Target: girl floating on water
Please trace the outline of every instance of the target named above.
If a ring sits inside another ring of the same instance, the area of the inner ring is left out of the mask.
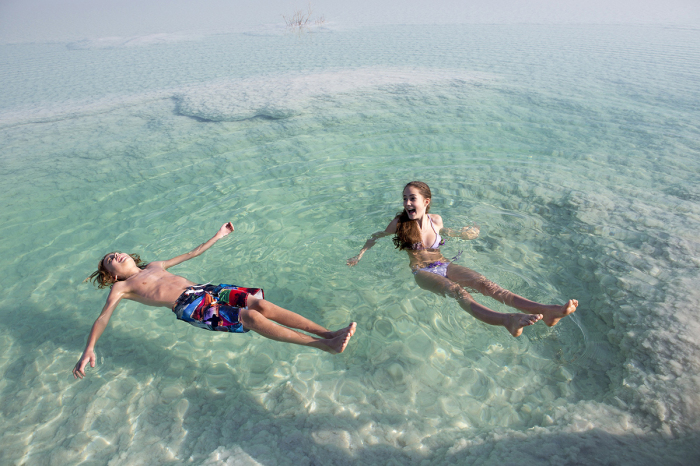
[[[560,319],[574,312],[579,302],[573,298],[563,305],[546,305],[531,301],[502,288],[476,272],[448,260],[441,255],[439,247],[444,244],[440,231],[446,236],[473,239],[479,235],[479,227],[465,227],[458,231],[444,227],[440,215],[430,214],[431,192],[427,184],[419,181],[412,181],[406,185],[403,191],[403,202],[404,210],[395,217],[383,232],[374,233],[367,241],[358,255],[346,261],[350,267],[356,265],[367,250],[375,244],[377,239],[394,234],[393,242],[398,249],[407,251],[415,280],[420,287],[435,293],[454,297],[463,309],[486,324],[503,326],[515,337],[520,336],[524,327],[542,320],[549,326],[555,326]],[[515,314],[495,312],[476,302],[465,288],[476,291],[521,311],[526,314]]]

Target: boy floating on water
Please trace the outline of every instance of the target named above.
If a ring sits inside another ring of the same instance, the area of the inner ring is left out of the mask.
[[[166,272],[169,268],[200,255],[220,239],[234,231],[233,225],[229,222],[222,226],[213,237],[190,252],[165,261],[158,261],[144,264],[138,255],[115,252],[105,255],[98,265],[98,270],[89,277],[99,288],[112,287],[100,315],[92,326],[84,353],[73,369],[74,378],[84,378],[87,363],[94,368],[96,359],[94,347],[106,327],[113,312],[122,299],[128,299],[152,306],[162,306],[172,309],[178,318],[198,327],[210,330],[243,333],[252,330],[270,339],[312,347],[334,354],[343,352],[356,329],[356,322],[340,330],[330,331],[304,317],[266,301],[261,288],[246,288],[228,285],[196,285],[185,278]],[[291,329],[297,329],[319,336],[317,338]]]
[[[502,288],[476,272],[454,262],[458,257],[448,260],[440,253],[439,248],[445,243],[440,234],[441,230],[445,236],[459,237],[463,239],[475,239],[479,233],[478,226],[466,227],[457,232],[444,226],[440,215],[430,214],[431,192],[427,184],[415,180],[406,185],[403,192],[403,211],[396,215],[384,231],[376,232],[367,241],[358,255],[348,260],[347,265],[352,266],[357,264],[365,252],[373,246],[377,239],[394,234],[393,242],[398,249],[407,251],[415,280],[420,287],[435,293],[454,297],[463,309],[484,323],[503,326],[515,337],[520,336],[524,327],[542,320],[549,326],[555,326],[560,319],[574,312],[579,302],[573,298],[563,305],[546,305],[531,301]],[[465,288],[493,298],[526,314],[497,313],[476,302]]]

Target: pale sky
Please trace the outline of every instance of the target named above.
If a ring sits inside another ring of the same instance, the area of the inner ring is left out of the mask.
[[[267,25],[282,24],[282,14],[290,15],[297,9],[306,9],[309,2],[304,0],[26,0],[0,0],[0,43],[12,42],[92,39],[114,36],[128,37],[141,35],[165,33],[207,33],[244,31]],[[311,5],[315,15],[323,16],[330,25],[344,29],[371,24],[536,23],[593,23],[658,24],[700,27],[700,0],[311,0]]]

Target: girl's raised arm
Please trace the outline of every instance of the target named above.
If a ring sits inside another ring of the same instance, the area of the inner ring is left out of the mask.
[[[459,230],[455,230],[450,228],[443,228],[442,230],[446,236],[451,237],[460,238],[466,240],[470,240],[475,239],[479,236],[480,230],[479,226],[475,224],[471,225],[472,226],[463,227]]]
[[[398,222],[398,218],[395,218],[387,227],[384,231],[380,231],[375,233],[368,239],[358,255],[354,257],[347,260],[347,265],[352,267],[357,264],[367,250],[369,250],[375,244],[377,240],[383,237],[395,234]]]
[[[474,224],[470,226],[464,227],[458,230],[453,229],[444,227],[442,217],[436,214],[430,214],[430,217],[433,221],[435,225],[438,229],[438,231],[442,232],[445,236],[470,240],[477,238],[479,234],[480,230],[478,225]]]
[[[231,222],[226,222],[213,237],[206,242],[200,245],[191,251],[168,260],[162,262],[163,268],[166,269],[198,256],[204,252],[220,239],[226,236],[234,231],[234,228]]]

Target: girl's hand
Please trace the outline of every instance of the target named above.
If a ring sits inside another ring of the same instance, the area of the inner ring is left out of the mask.
[[[474,225],[467,227],[463,227],[460,232],[459,237],[466,240],[471,240],[477,238],[479,235],[480,229],[478,225],[474,224]]]
[[[226,222],[220,229],[217,233],[218,238],[222,238],[226,236],[234,231],[234,227],[231,222]]]
[[[74,378],[78,378],[82,379],[85,375],[84,369],[89,361],[91,367],[95,367],[96,361],[96,357],[94,351],[86,349],[81,358],[76,365],[73,370]]]
[[[356,265],[359,261],[361,256],[359,255],[357,256],[356,256],[347,260],[347,265],[351,267]]]

